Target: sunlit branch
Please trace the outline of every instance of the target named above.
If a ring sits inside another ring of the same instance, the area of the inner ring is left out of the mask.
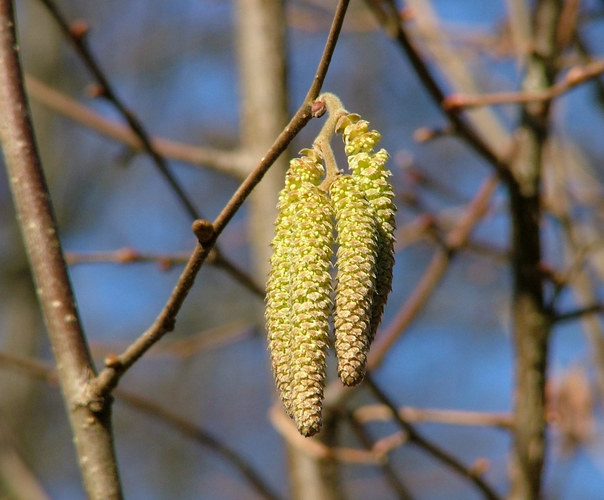
[[[164,157],[154,148],[149,134],[138,117],[119,97],[88,45],[86,29],[70,26],[66,19],[52,0],[40,0],[47,9],[84,64],[94,77],[99,90],[99,95],[111,102],[126,121],[131,131],[136,137],[143,151],[152,159],[153,163],[164,179],[176,195],[191,218],[195,220],[203,217],[191,201],[180,184],[172,173]],[[235,264],[224,257],[220,249],[216,246],[216,262],[221,264],[222,268],[236,280],[255,293],[261,293],[262,288],[250,277]]]
[[[377,385],[374,381],[372,376],[368,374],[365,379],[365,383],[378,400],[389,408],[392,416],[397,423],[407,434],[409,442],[415,444],[440,462],[444,464],[452,470],[470,481],[484,494],[485,498],[492,500],[499,500],[500,498],[490,486],[472,469],[462,464],[459,460],[448,453],[435,444],[424,437],[416,430],[414,426],[400,416],[394,405],[381,389]]]
[[[399,499],[404,500],[412,500],[412,495],[400,479],[391,463],[385,459],[379,466],[389,484],[396,494]],[[372,439],[368,431],[352,412],[347,414],[347,419],[354,433],[365,448],[369,450],[373,449],[375,444]],[[401,445],[406,439],[406,433],[403,433],[404,436]]]
[[[101,371],[95,382],[95,392],[100,395],[110,393],[126,370],[166,333],[174,328],[175,319],[200,270],[216,241],[229,222],[270,167],[298,133],[312,119],[312,104],[319,94],[331,60],[344,19],[349,0],[340,0],[336,8],[332,25],[315,76],[304,101],[288,124],[269,149],[256,167],[241,184],[213,223],[214,233],[205,246],[197,245],[166,304],[152,325],[120,355],[116,357],[115,362]]]
[[[105,136],[115,139],[136,150],[144,150],[143,144],[138,136],[129,125],[118,123],[105,117],[99,113],[57,90],[52,88],[41,81],[30,75],[26,75],[26,89],[32,98],[60,114]],[[205,167],[236,178],[242,178],[244,174],[244,167],[241,156],[237,151],[222,151],[207,147],[196,146],[159,137],[150,137],[150,143],[154,151],[166,158],[183,162],[196,166]]]
[[[482,426],[509,429],[512,427],[512,416],[507,413],[493,413],[443,409],[432,409],[409,407],[399,407],[396,412],[405,420],[411,422],[426,422],[462,426]],[[353,413],[358,421],[364,423],[376,420],[387,421],[392,419],[392,413],[389,407],[382,405],[370,405],[357,408]]]
[[[178,415],[171,410],[152,401],[125,390],[116,389],[114,393],[118,400],[144,414],[157,419],[168,426],[204,446],[211,449],[240,471],[254,489],[264,498],[271,500],[275,500],[279,498],[265,482],[262,478],[246,460],[203,428],[192,422]],[[24,357],[0,351],[0,368],[9,369],[51,384],[56,385],[58,380],[56,371],[46,363],[36,359]]]
[[[568,71],[561,81],[554,85],[546,89],[534,91],[502,92],[480,95],[476,95],[454,94],[447,96],[443,103],[443,107],[448,110],[500,104],[510,104],[527,103],[551,100],[565,93],[581,84],[588,82],[604,73],[604,61],[595,61],[584,66],[577,66]]]

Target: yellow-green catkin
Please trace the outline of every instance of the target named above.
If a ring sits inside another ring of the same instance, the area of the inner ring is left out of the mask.
[[[309,185],[299,188],[299,208],[295,216],[293,254],[289,256],[292,267],[292,315],[291,382],[292,415],[301,434],[310,436],[318,432],[321,426],[321,413],[326,374],[326,358],[329,339],[329,318],[331,310],[331,261],[333,237],[333,217],[330,203],[326,193],[316,186]]]
[[[302,150],[301,157],[291,160],[284,187],[279,196],[279,212],[275,227],[275,234],[271,244],[273,251],[270,261],[270,272],[267,284],[265,313],[272,366],[279,394],[288,414],[292,415],[291,362],[292,350],[294,345],[292,311],[292,268],[291,259],[296,250],[295,230],[296,216],[301,204],[300,189],[318,185],[324,171],[318,154],[313,150]]]
[[[336,221],[338,250],[337,255],[337,280],[335,300],[334,321],[335,348],[338,361],[338,373],[341,380],[345,385],[356,385],[364,378],[367,355],[371,340],[371,326],[373,302],[376,289],[376,261],[378,249],[378,228],[372,208],[362,191],[357,178],[347,175],[341,175],[331,184],[330,193]]]
[[[376,289],[373,299],[370,338],[373,339],[382,317],[388,295],[392,286],[393,268],[394,262],[395,220],[396,207],[394,203],[394,191],[389,179],[392,174],[386,166],[389,155],[383,148],[376,153],[372,152],[381,137],[378,131],[369,129],[369,123],[364,120],[360,120],[354,115],[350,115],[340,123],[350,170],[352,174],[358,181],[362,191],[372,207],[378,229],[378,247],[376,273]]]

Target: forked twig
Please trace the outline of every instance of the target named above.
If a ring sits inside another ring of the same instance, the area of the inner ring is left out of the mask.
[[[409,441],[421,448],[436,459],[446,465],[460,475],[466,478],[476,485],[488,500],[500,500],[500,497],[495,492],[476,472],[462,464],[459,460],[424,437],[416,430],[414,426],[400,416],[395,406],[374,381],[372,375],[366,374],[365,383],[378,400],[389,408],[394,419],[401,428],[407,433]]]
[[[447,110],[466,108],[499,104],[509,104],[528,103],[542,101],[549,101],[571,90],[577,86],[597,77],[604,73],[604,61],[601,60],[592,62],[583,66],[573,68],[568,71],[562,80],[547,89],[532,91],[502,92],[479,95],[453,94],[446,97],[442,105]]]
[[[281,498],[272,491],[262,478],[248,462],[229,447],[200,426],[178,415],[171,410],[152,401],[125,390],[117,389],[114,394],[121,401],[134,409],[159,420],[173,429],[191,438],[203,446],[210,448],[241,472],[251,485],[263,498],[274,500]],[[55,385],[58,381],[57,372],[48,364],[36,359],[23,357],[0,351],[0,367],[19,372],[50,384]]]
[[[80,58],[94,77],[100,90],[100,95],[112,103],[127,122],[132,132],[138,140],[142,149],[152,160],[154,165],[177,196],[191,218],[195,220],[203,217],[191,201],[180,184],[172,173],[165,159],[154,147],[150,136],[140,120],[136,115],[121,99],[117,94],[88,45],[85,31],[80,31],[72,28],[58,8],[52,0],[40,0],[47,9],[73,47]],[[258,295],[262,295],[262,287],[256,284],[250,276],[224,256],[218,247],[215,247],[215,263],[218,264],[236,280]]]
[[[203,245],[197,245],[166,304],[152,325],[120,355],[115,357],[114,362],[106,366],[95,380],[94,392],[99,396],[107,394],[114,388],[125,371],[167,332],[173,329],[176,316],[193,284],[196,276],[218,238],[226,226],[270,167],[298,133],[312,119],[312,104],[319,94],[331,60],[350,0],[340,0],[336,8],[331,28],[315,75],[303,103],[256,167],[241,184],[213,223],[214,232]]]

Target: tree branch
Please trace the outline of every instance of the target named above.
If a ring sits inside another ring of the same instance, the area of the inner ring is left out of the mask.
[[[116,464],[111,427],[111,407],[109,399],[99,406],[87,398],[85,393],[89,382],[94,376],[94,368],[80,321],[63,256],[53,211],[34,137],[22,77],[15,31],[15,20],[11,0],[0,0],[0,116],[0,138],[13,197],[25,246],[36,285],[37,292],[58,369],[58,376],[73,434],[85,488],[89,498],[102,500],[123,498]]]
[[[451,468],[454,471],[470,481],[484,494],[485,498],[492,500],[499,500],[500,498],[495,492],[480,476],[480,474],[465,466],[457,459],[421,435],[412,424],[402,418],[394,405],[381,389],[377,385],[374,381],[372,375],[367,374],[364,381],[373,394],[380,402],[388,407],[393,418],[397,423],[407,434],[408,440],[424,450],[434,458]]]
[[[132,132],[138,140],[144,152],[152,159],[153,163],[178,198],[190,217],[195,220],[203,217],[193,204],[178,181],[172,173],[164,157],[154,148],[149,134],[137,116],[119,97],[88,46],[86,38],[86,31],[72,29],[58,8],[52,0],[40,0],[50,13],[83,62],[94,77],[99,87],[101,95],[113,104],[126,121]],[[216,254],[215,260],[216,264],[220,263],[221,267],[236,280],[257,294],[261,294],[263,287],[255,284],[253,279],[223,255],[217,246],[214,250]]]
[[[204,246],[197,245],[166,304],[152,325],[120,355],[115,357],[114,362],[101,371],[95,381],[95,393],[99,396],[109,394],[126,370],[166,333],[173,329],[176,317],[195,280],[196,276],[216,241],[231,219],[274,162],[299,132],[312,118],[312,104],[319,94],[331,60],[344,19],[349,0],[339,0],[329,34],[315,76],[304,101],[283,131],[279,135],[256,167],[241,184],[213,223],[214,231]]]
[[[143,151],[143,145],[140,139],[130,126],[115,122],[105,117],[74,99],[62,93],[30,75],[26,75],[25,81],[28,94],[40,103],[57,112],[107,137],[113,138],[138,151]],[[159,137],[150,137],[151,146],[156,152],[164,157],[194,165],[206,167],[217,172],[241,179],[244,175],[244,167],[240,153],[236,151],[223,151],[205,147],[192,145]]]
[[[406,55],[426,90],[435,103],[444,113],[458,135],[480,156],[495,168],[498,175],[507,182],[513,182],[507,162],[502,158],[500,158],[464,118],[457,109],[448,109],[443,106],[446,96],[416,46],[407,33],[404,27],[393,0],[366,0],[368,7],[372,10],[378,21],[382,26],[388,37],[397,42]]]
[[[595,78],[604,73],[604,61],[594,61],[586,65],[574,67],[567,72],[564,78],[554,85],[549,88],[531,91],[503,92],[480,95],[476,95],[454,94],[447,96],[442,105],[446,109],[457,109],[498,104],[507,104],[528,103],[542,101],[549,101],[565,93],[579,85],[587,82]]]
[[[541,483],[546,444],[545,386],[546,380],[548,342],[551,325],[551,316],[544,299],[543,273],[541,269],[542,249],[540,240],[543,153],[549,130],[550,101],[530,102],[523,106],[521,119],[517,132],[516,155],[512,162],[513,174],[517,182],[508,184],[512,232],[511,238],[513,287],[512,302],[512,321],[516,351],[514,407],[514,435],[510,469],[511,487],[511,499],[518,500],[538,499],[541,495]],[[526,62],[526,74],[523,81],[523,91],[533,92],[548,89],[554,82],[557,69],[557,36],[562,0],[539,0],[536,5],[533,21],[532,50]]]

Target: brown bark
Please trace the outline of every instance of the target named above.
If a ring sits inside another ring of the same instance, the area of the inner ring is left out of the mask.
[[[551,318],[544,301],[543,278],[541,270],[542,251],[540,238],[541,218],[541,181],[544,145],[547,139],[550,110],[549,102],[533,102],[524,106],[520,125],[516,133],[517,147],[512,166],[514,181],[509,183],[510,209],[512,228],[512,262],[513,282],[512,315],[516,353],[516,368],[513,447],[510,466],[511,482],[511,499],[536,499],[541,497],[541,484],[546,445],[545,396],[548,342],[551,325]],[[532,53],[528,57],[526,75],[522,86],[524,91],[540,91],[552,86],[556,72],[556,36],[562,4],[561,0],[542,0],[537,4],[533,21]]]
[[[13,7],[11,0],[0,0],[0,116],[0,138],[14,202],[45,322],[57,364],[59,379],[74,437],[85,488],[89,498],[102,500],[123,498],[114,454],[109,401],[100,402],[98,409],[87,406],[86,391],[89,381],[94,375],[94,368],[87,347],[69,280],[48,192],[33,134],[23,83],[16,37]]]

